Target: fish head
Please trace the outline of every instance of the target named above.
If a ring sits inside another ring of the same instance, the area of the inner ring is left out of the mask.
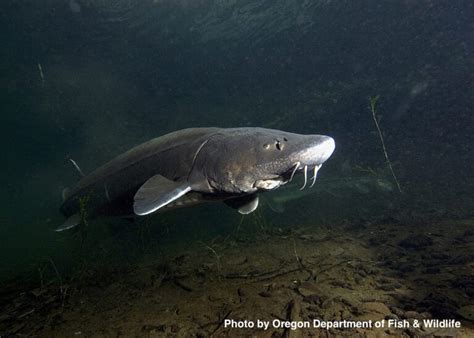
[[[229,193],[253,193],[259,191],[272,190],[292,180],[295,174],[303,171],[306,179],[312,173],[315,181],[317,172],[322,165],[331,155],[335,148],[335,141],[331,137],[322,135],[304,135],[269,129],[259,128],[238,128],[228,130],[212,138],[203,148],[197,162],[197,167],[202,169],[211,189]]]
[[[312,181],[310,186],[314,185],[318,172],[321,167],[332,154],[335,149],[335,142],[333,138],[323,135],[305,135],[290,133],[284,133],[274,138],[273,142],[269,143],[264,143],[260,151],[261,161],[257,166],[260,178],[253,183],[259,190],[271,190],[292,180],[296,173],[300,172],[304,173],[305,182],[303,188],[305,187],[309,176]]]

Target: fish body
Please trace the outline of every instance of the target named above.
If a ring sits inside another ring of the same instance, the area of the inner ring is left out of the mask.
[[[198,204],[209,201],[223,201],[243,214],[253,212],[258,205],[258,193],[275,189],[291,180],[296,172],[304,172],[305,184],[309,173],[313,173],[314,181],[320,167],[331,155],[336,145],[332,138],[322,135],[303,135],[262,128],[191,128],[173,132],[141,144],[122,154],[80,179],[76,186],[64,194],[64,201],[60,210],[68,220],[56,230],[64,230],[75,226],[80,223],[81,209],[86,209],[89,217],[97,217],[102,215],[119,216],[134,214],[138,216],[148,215],[154,212]]]

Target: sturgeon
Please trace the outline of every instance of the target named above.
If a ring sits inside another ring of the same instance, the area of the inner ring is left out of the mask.
[[[259,206],[258,193],[276,189],[292,180],[297,173],[304,173],[304,184],[301,189],[314,185],[319,169],[335,150],[335,142],[333,138],[323,135],[304,135],[269,129],[249,128],[192,128],[176,131],[151,140],[135,147],[122,154],[80,179],[74,187],[63,194],[64,201],[59,211],[68,219],[55,230],[60,231],[72,228],[80,224],[85,209],[89,218],[104,216],[125,216],[129,215],[144,216],[155,212],[194,205],[210,201],[222,201],[242,214],[249,214]]]

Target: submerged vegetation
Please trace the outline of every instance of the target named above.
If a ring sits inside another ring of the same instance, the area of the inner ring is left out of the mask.
[[[79,229],[81,236],[81,243],[83,244],[87,236],[87,229],[89,225],[88,214],[88,205],[90,200],[90,196],[86,195],[79,198],[79,219],[80,217]]]
[[[393,169],[392,164],[388,156],[387,150],[385,144],[385,143],[382,132],[379,125],[379,122],[376,115],[376,106],[377,102],[380,97],[381,96],[377,95],[369,98],[370,108],[375,125],[376,126],[382,147],[384,155],[393,178],[395,182],[400,193],[402,193],[402,189]]]

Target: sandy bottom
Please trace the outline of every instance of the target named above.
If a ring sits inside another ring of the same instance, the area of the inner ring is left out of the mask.
[[[274,229],[258,235],[247,236],[241,232],[217,238],[211,243],[198,243],[193,247],[132,269],[99,273],[86,273],[82,279],[60,285],[56,283],[26,291],[17,285],[1,291],[0,335],[19,334],[54,337],[93,336],[220,336],[293,337],[346,335],[373,336],[443,336],[474,337],[474,220],[458,220],[416,225],[395,223],[344,225],[328,228],[295,227],[291,230]],[[274,319],[286,322],[340,321],[345,320],[377,321],[385,319],[385,328],[304,328],[295,330],[271,325]],[[430,318],[455,319],[461,322],[461,329],[416,327],[413,324]],[[258,328],[237,328],[226,325],[226,320],[254,322],[269,321],[271,326],[266,330]],[[404,323],[405,318],[409,327],[388,327],[388,319]]]

